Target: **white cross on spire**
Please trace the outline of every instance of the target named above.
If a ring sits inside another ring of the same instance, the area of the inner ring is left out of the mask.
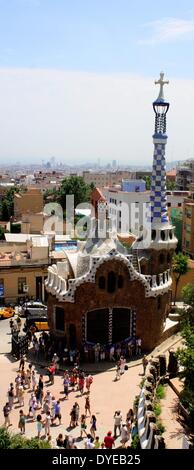
[[[159,84],[160,85],[160,89],[159,94],[157,100],[158,101],[164,101],[164,99],[163,88],[165,84],[169,84],[169,82],[167,79],[165,82],[164,78],[164,74],[162,71],[160,74],[160,79],[156,81],[155,80],[155,84]]]

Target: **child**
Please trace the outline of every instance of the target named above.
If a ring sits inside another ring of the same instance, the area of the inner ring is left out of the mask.
[[[99,449],[101,445],[99,440],[99,436],[96,436],[96,438],[94,442],[94,449]]]
[[[42,417],[39,413],[37,416],[37,427],[38,439],[40,439],[41,432],[43,427],[42,421]]]
[[[85,399],[85,412],[87,417],[87,411],[89,411],[89,415],[91,416],[90,404],[90,400],[88,395]]]
[[[86,421],[86,416],[83,414],[82,413],[81,420],[81,430],[80,437],[82,440],[83,432],[84,432],[87,438],[87,434],[86,429],[87,428]]]
[[[19,413],[19,421],[18,426],[22,435],[23,434],[25,433],[25,419],[26,419],[24,415],[23,410],[20,410]]]

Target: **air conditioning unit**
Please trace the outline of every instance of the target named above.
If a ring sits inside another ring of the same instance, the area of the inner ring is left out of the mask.
[[[27,293],[29,289],[28,285],[23,285],[23,293]]]

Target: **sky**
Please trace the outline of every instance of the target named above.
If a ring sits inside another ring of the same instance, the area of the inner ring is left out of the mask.
[[[153,151],[152,138],[154,127],[154,119],[152,103],[159,93],[154,83],[162,69],[170,82],[165,88],[165,95],[170,102],[167,127],[168,131],[167,162],[194,157],[194,63],[193,59],[194,39],[194,7],[193,0],[178,1],[126,0],[0,0],[0,163],[17,161],[35,163],[48,160],[52,156],[64,163],[75,164],[89,161],[107,163],[114,159],[123,164],[151,164]]]

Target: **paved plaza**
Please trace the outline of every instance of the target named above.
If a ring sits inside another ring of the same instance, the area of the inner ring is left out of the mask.
[[[104,440],[105,436],[110,429],[113,433],[114,423],[113,417],[115,410],[121,410],[124,423],[128,409],[133,407],[134,397],[140,393],[139,385],[142,379],[142,367],[141,358],[128,363],[129,369],[122,375],[120,380],[115,381],[115,365],[108,363],[83,365],[83,369],[91,371],[93,376],[93,382],[90,393],[91,413],[96,415],[97,421],[97,430],[96,435],[100,436],[100,441]],[[67,433],[76,438],[76,444],[78,448],[84,447],[84,440],[79,440],[80,432],[80,425],[73,430],[69,428],[70,420],[70,411],[76,400],[80,407],[80,415],[85,412],[85,393],[82,397],[78,391],[70,392],[67,401],[64,397],[63,388],[63,371],[60,371],[59,375],[55,376],[55,382],[52,386],[48,384],[48,377],[44,368],[35,363],[35,369],[38,374],[44,374],[44,391],[50,390],[52,395],[61,402],[62,424],[51,426],[52,446],[56,446],[56,438],[60,432],[64,437]],[[8,386],[10,382],[14,382],[19,365],[19,361],[15,361],[10,353],[11,347],[11,336],[9,330],[9,321],[5,320],[0,323],[1,334],[0,335],[0,345],[1,349],[0,360],[1,389],[0,400],[1,411],[6,402]],[[173,424],[171,420],[171,409],[168,410],[168,404],[171,404],[172,398],[172,394],[168,392],[169,396],[167,394],[165,405],[166,412],[164,416],[166,431],[165,439],[168,447],[181,448],[182,429],[178,427],[178,440],[171,435],[168,431],[169,423],[172,429]],[[174,344],[174,348],[180,345],[180,335],[178,334],[167,340],[153,351],[153,355],[165,352]],[[12,426],[9,429],[13,432],[18,432],[18,428],[19,412],[20,408],[18,404],[15,404],[10,416]],[[26,437],[33,437],[37,435],[36,423],[29,419],[26,423]],[[24,400],[24,414],[28,416],[28,404],[30,392],[26,389]],[[121,446],[120,437],[118,437],[115,443],[116,448]],[[90,427],[90,419],[88,415],[87,420],[87,430],[89,433]],[[4,423],[3,413],[1,412],[0,421],[0,426]]]

